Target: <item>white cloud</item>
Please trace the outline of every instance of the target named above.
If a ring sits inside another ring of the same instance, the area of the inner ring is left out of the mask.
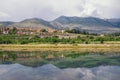
[[[11,17],[9,14],[2,12],[0,12],[0,19],[5,20]]]
[[[7,15],[11,15],[11,18],[7,18],[8,20],[19,21],[26,18],[37,17],[42,18],[47,20],[51,20],[56,18],[57,17],[62,15],[69,16],[78,16],[82,17],[87,16],[93,16],[97,17],[106,18],[120,17],[119,12],[120,14],[120,4],[119,6],[120,0],[0,0],[0,12],[6,12]],[[0,20],[3,20],[1,17]]]

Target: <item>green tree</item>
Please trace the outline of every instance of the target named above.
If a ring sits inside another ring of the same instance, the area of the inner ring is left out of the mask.
[[[42,32],[49,32],[45,29],[41,29]]]
[[[9,34],[16,34],[18,30],[17,29],[16,27],[13,27],[13,29],[9,30]]]
[[[100,40],[100,43],[103,44],[104,42],[104,40]]]

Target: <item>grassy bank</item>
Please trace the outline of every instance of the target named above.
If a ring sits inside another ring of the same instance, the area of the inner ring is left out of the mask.
[[[20,45],[12,44],[5,45],[7,44],[5,44],[1,44],[0,47],[0,51],[44,51],[48,50],[55,51],[71,51],[69,50],[74,51],[87,52],[85,51],[90,52],[120,52],[120,45],[118,44],[34,44],[36,45],[32,44]]]

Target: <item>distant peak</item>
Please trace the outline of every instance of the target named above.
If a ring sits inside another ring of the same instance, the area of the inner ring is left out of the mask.
[[[63,18],[67,18],[67,16],[61,16],[56,19]]]
[[[40,18],[30,18],[28,19],[24,19],[27,20],[43,20]]]
[[[28,18],[30,19],[26,19],[20,22],[30,22],[28,21],[33,22],[37,22],[35,21],[40,22],[48,22],[40,18]]]

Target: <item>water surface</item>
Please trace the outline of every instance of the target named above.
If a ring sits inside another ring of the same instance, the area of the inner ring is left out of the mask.
[[[66,52],[67,51],[61,52],[46,51],[42,52],[10,52],[2,51],[4,52],[0,52],[0,80],[120,80],[120,53],[113,53],[115,52],[107,53],[98,53],[80,52],[72,52],[74,51]]]
[[[18,64],[13,64],[11,65],[0,65],[0,80],[120,80],[120,67],[118,66],[102,66],[91,68],[71,68],[61,69],[51,64],[44,65],[40,67],[32,68],[33,67],[28,67]]]

